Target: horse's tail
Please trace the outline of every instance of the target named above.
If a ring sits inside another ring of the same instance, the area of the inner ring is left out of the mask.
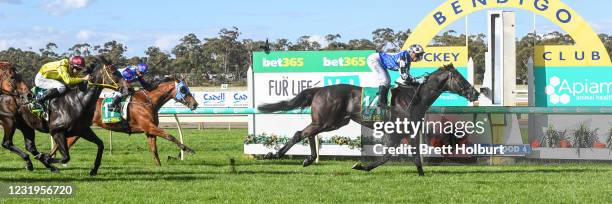
[[[264,113],[270,113],[280,111],[286,111],[293,110],[298,108],[303,109],[310,106],[315,95],[322,87],[315,87],[317,88],[312,88],[304,90],[295,97],[289,100],[282,101],[275,103],[265,104],[258,106],[258,110]]]

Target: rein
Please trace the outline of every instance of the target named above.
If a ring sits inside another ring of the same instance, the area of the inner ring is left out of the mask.
[[[103,69],[106,76],[112,83],[113,84],[109,84],[105,83],[105,77],[103,77],[102,82],[103,83],[96,83],[89,81],[88,82],[89,85],[105,87],[103,88],[109,88],[115,90],[117,90],[119,87],[118,83],[112,78],[108,70],[107,69],[107,65],[103,65]]]
[[[421,82],[417,87],[414,94],[413,94],[409,103],[405,110],[408,111],[410,111],[410,108],[413,103],[413,102],[416,97],[415,97],[418,93],[422,84]],[[444,83],[444,86],[440,89],[435,91],[438,93],[444,92],[442,91],[448,86],[447,83]],[[451,72],[448,73],[449,76],[447,80],[452,80],[453,78],[453,76]],[[428,75],[427,77],[428,79],[430,75]],[[462,92],[463,94],[463,89]]]
[[[135,100],[132,100],[128,103],[133,104],[141,104],[147,106],[153,106],[151,97],[146,93],[148,92],[143,89],[139,89],[138,92],[140,92],[144,95],[147,100],[147,102],[146,103],[140,102],[135,102]],[[134,92],[132,95],[133,98],[134,96],[137,92]]]

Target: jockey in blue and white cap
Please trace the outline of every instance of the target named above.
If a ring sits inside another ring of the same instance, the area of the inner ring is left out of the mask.
[[[424,53],[424,48],[420,45],[416,44],[411,46],[408,50],[403,50],[396,53],[390,53],[382,52],[371,54],[367,59],[367,63],[371,70],[377,74],[377,80],[379,87],[379,106],[382,108],[389,108],[387,104],[387,97],[390,86],[390,76],[387,70],[400,71],[400,76],[403,81],[397,81],[404,84],[409,83],[422,83],[417,81],[410,75],[409,70],[412,62],[417,62],[421,60]]]
[[[144,74],[148,73],[149,68],[147,64],[141,63],[135,65],[130,65],[124,68],[118,69],[118,71],[125,80],[130,84],[136,81],[138,81],[145,90],[149,91],[153,89],[153,85],[144,80]],[[115,96],[112,104],[111,105],[111,109],[114,109],[116,111],[120,109],[119,105],[122,98],[133,93],[134,91],[132,87],[128,87],[128,91],[122,92],[123,94]]]

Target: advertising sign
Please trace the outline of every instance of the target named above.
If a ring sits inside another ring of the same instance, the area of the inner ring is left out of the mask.
[[[254,108],[262,104],[273,103],[291,99],[305,89],[340,84],[347,84],[364,87],[377,87],[376,75],[369,67],[366,61],[368,56],[379,53],[369,50],[361,50],[357,51],[322,51],[318,52],[306,51],[284,52],[259,52],[253,53],[252,83],[253,101]],[[257,114],[253,116],[253,123],[249,129],[249,135],[245,143],[245,154],[264,154],[275,151],[297,132],[306,127],[311,121],[309,114]],[[361,126],[351,121],[348,125],[334,131],[319,134],[322,145],[320,149],[320,155],[360,155]],[[460,73],[467,77],[467,47],[451,47],[446,49],[440,48],[429,49],[421,62],[413,64],[410,71],[413,76],[421,76],[433,72],[442,65],[453,63]],[[468,106],[467,100],[455,94],[445,93],[436,101],[433,106]],[[310,147],[306,143],[295,145],[287,154],[302,155],[310,154]],[[393,85],[399,75],[398,71],[389,71]]]
[[[206,92],[195,91],[191,93],[198,103],[198,107],[207,108],[245,108],[249,107],[249,103],[251,99],[249,92],[245,91],[228,91]],[[167,108],[180,108],[185,106],[180,103],[173,100],[170,100],[162,107]]]

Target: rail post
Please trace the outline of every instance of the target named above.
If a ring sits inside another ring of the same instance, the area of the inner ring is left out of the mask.
[[[177,128],[178,126],[179,136],[179,140],[181,144],[184,144],[183,138],[183,134],[179,119],[178,118],[177,114],[173,114],[176,122]],[[184,160],[184,152],[181,148],[180,155],[180,160]]]

